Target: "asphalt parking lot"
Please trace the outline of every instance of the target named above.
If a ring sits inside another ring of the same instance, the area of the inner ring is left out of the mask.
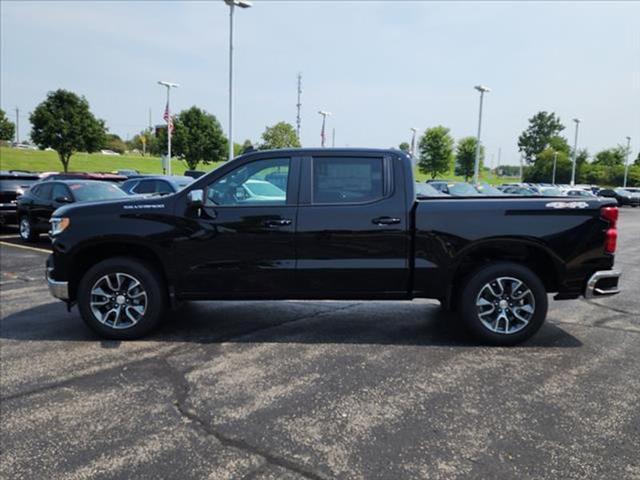
[[[48,243],[42,242],[33,249],[18,248],[14,232],[0,234],[1,298],[0,338],[2,479],[151,478],[270,479],[400,479],[513,478],[640,479],[640,219],[640,208],[621,211],[619,250],[615,266],[623,270],[623,294],[596,301],[551,302],[548,322],[532,340],[516,348],[475,347],[434,302],[212,302],[184,305],[148,340],[132,342],[101,341],[85,327],[75,309],[68,313],[64,305],[49,296],[42,274]]]

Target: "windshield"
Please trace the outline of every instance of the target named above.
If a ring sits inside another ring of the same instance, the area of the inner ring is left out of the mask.
[[[545,188],[541,189],[541,194],[544,196],[563,196],[563,192],[561,190],[554,188]]]
[[[480,194],[472,185],[465,183],[456,183],[456,184],[449,186],[449,194],[457,196],[479,196]]]
[[[12,179],[0,178],[0,190],[8,192],[15,192],[19,190],[23,187],[29,187],[39,180],[38,178],[32,179],[20,179],[10,178]]]
[[[416,183],[415,186],[416,196],[421,197],[441,197],[446,195],[439,190],[435,188],[429,184],[423,183]]]
[[[504,193],[496,188],[490,185],[486,184],[480,184],[476,186],[476,188],[481,194],[486,195],[496,195],[500,196],[504,195]]]
[[[244,185],[253,195],[274,197],[285,198],[285,192],[279,188],[272,184],[268,182],[256,181],[247,181]]]
[[[624,195],[630,195],[633,193],[628,190],[622,188],[618,188],[614,190],[617,194]]]
[[[85,201],[91,201],[122,198],[129,196],[117,186],[112,184],[97,182],[87,183],[73,183],[69,184],[69,188],[70,188],[76,201],[80,202]]]

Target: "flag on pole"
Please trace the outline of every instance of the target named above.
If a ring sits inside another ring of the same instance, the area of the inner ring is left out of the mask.
[[[173,133],[174,127],[172,118],[170,114],[169,107],[169,103],[167,102],[165,110],[163,116],[163,118],[167,124],[168,128],[168,130],[172,133]]]

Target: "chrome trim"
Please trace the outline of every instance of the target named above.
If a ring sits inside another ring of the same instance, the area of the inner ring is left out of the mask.
[[[68,282],[64,281],[58,281],[51,278],[51,273],[54,268],[48,267],[45,274],[50,294],[54,297],[65,301],[69,299],[68,286]]]
[[[614,295],[620,293],[620,289],[616,288],[607,290],[595,287],[600,280],[608,278],[618,278],[621,276],[621,272],[616,270],[610,270],[608,271],[598,271],[593,274],[588,281],[584,293],[584,297],[588,299],[600,296]]]

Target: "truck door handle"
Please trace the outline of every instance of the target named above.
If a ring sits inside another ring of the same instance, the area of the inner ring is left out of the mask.
[[[273,227],[278,227],[287,226],[291,224],[293,222],[289,219],[273,219],[271,220],[265,220],[263,223],[264,226],[272,228]]]
[[[382,217],[373,218],[372,223],[380,226],[385,225],[389,225],[398,224],[402,221],[398,218],[384,216]]]

